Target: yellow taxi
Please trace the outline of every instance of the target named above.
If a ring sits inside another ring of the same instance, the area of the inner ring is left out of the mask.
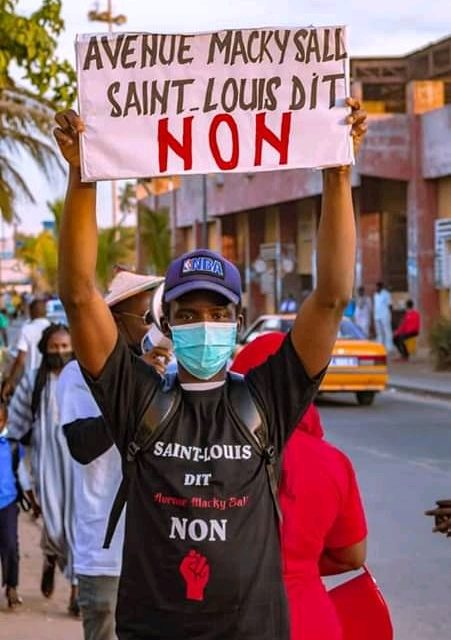
[[[377,392],[383,391],[386,387],[388,380],[387,355],[385,348],[382,344],[365,338],[361,330],[349,319],[343,318],[341,322],[338,336],[327,372],[320,389],[321,392],[352,392],[356,394],[357,401],[361,405],[371,405]],[[248,328],[239,342],[243,346],[262,334],[274,331],[286,332],[290,330],[295,320],[295,314],[262,315]]]

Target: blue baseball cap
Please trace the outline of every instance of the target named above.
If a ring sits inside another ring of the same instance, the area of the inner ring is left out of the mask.
[[[168,268],[165,279],[164,302],[170,302],[190,292],[198,290],[205,290],[217,292],[235,304],[240,304],[242,294],[240,273],[236,266],[219,254],[208,250],[199,249],[185,254],[173,261]]]

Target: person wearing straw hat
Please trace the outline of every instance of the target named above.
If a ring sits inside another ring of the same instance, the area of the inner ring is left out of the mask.
[[[318,232],[317,255],[318,275],[316,288],[302,304],[292,330],[275,356],[238,381],[226,373],[242,321],[242,292],[240,274],[236,266],[220,255],[202,248],[173,260],[165,277],[163,332],[172,339],[179,369],[175,380],[163,379],[126,348],[109,309],[94,286],[97,239],[95,185],[81,182],[79,140],[85,125],[73,111],[57,114],[56,140],[71,169],[60,233],[59,290],[67,311],[75,347],[85,377],[121,454],[128,479],[125,488],[127,495],[126,530],[116,618],[118,640],[289,640],[289,623],[286,597],[282,578],[276,500],[274,496],[276,461],[290,435],[316,394],[334,346],[342,314],[352,293],[355,258],[355,226],[349,166],[325,169],[321,220]],[[346,119],[357,148],[364,137],[366,116],[357,100],[348,99],[351,115]],[[252,432],[239,409],[243,404],[259,413],[261,428]],[[151,437],[143,450],[137,441],[148,426]],[[160,408],[152,402],[159,397]]]
[[[58,381],[57,398],[60,411],[60,420],[71,453],[74,458],[74,507],[75,515],[74,564],[79,584],[79,603],[82,617],[85,640],[114,640],[114,614],[116,605],[124,532],[124,521],[120,522],[109,550],[102,549],[105,524],[115,494],[122,478],[120,455],[100,416],[100,411],[85,382],[78,363],[72,360],[64,369]],[[131,350],[140,355],[142,341],[151,326],[161,314],[158,303],[154,304],[157,290],[163,282],[163,278],[151,275],[143,275],[121,270],[113,278],[105,299],[112,312],[119,331]],[[146,355],[161,369],[170,355],[160,348]]]

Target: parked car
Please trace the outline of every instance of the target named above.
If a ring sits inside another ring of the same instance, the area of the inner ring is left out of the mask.
[[[328,369],[320,388],[320,392],[352,392],[356,394],[357,401],[361,405],[371,405],[375,399],[375,394],[385,389],[388,381],[387,354],[384,346],[377,342],[367,339],[359,328],[349,319],[343,318],[340,324],[339,332]],[[260,335],[273,331],[289,332],[295,320],[295,314],[261,315],[245,332],[240,340],[241,347],[250,342]]]

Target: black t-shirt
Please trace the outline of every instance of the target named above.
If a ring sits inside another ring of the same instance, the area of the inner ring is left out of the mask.
[[[129,490],[123,560],[117,612],[117,633],[122,640],[289,640],[287,609],[281,573],[278,527],[264,462],[237,425],[226,400],[226,389],[224,385],[207,391],[182,391],[182,402],[166,428],[149,450],[137,456],[135,480]],[[98,380],[86,378],[120,452],[124,455],[161,380],[152,368],[131,353],[120,338]],[[245,377],[251,393],[265,413],[271,441],[279,452],[316,392],[319,382],[309,378],[288,336],[278,353]]]

